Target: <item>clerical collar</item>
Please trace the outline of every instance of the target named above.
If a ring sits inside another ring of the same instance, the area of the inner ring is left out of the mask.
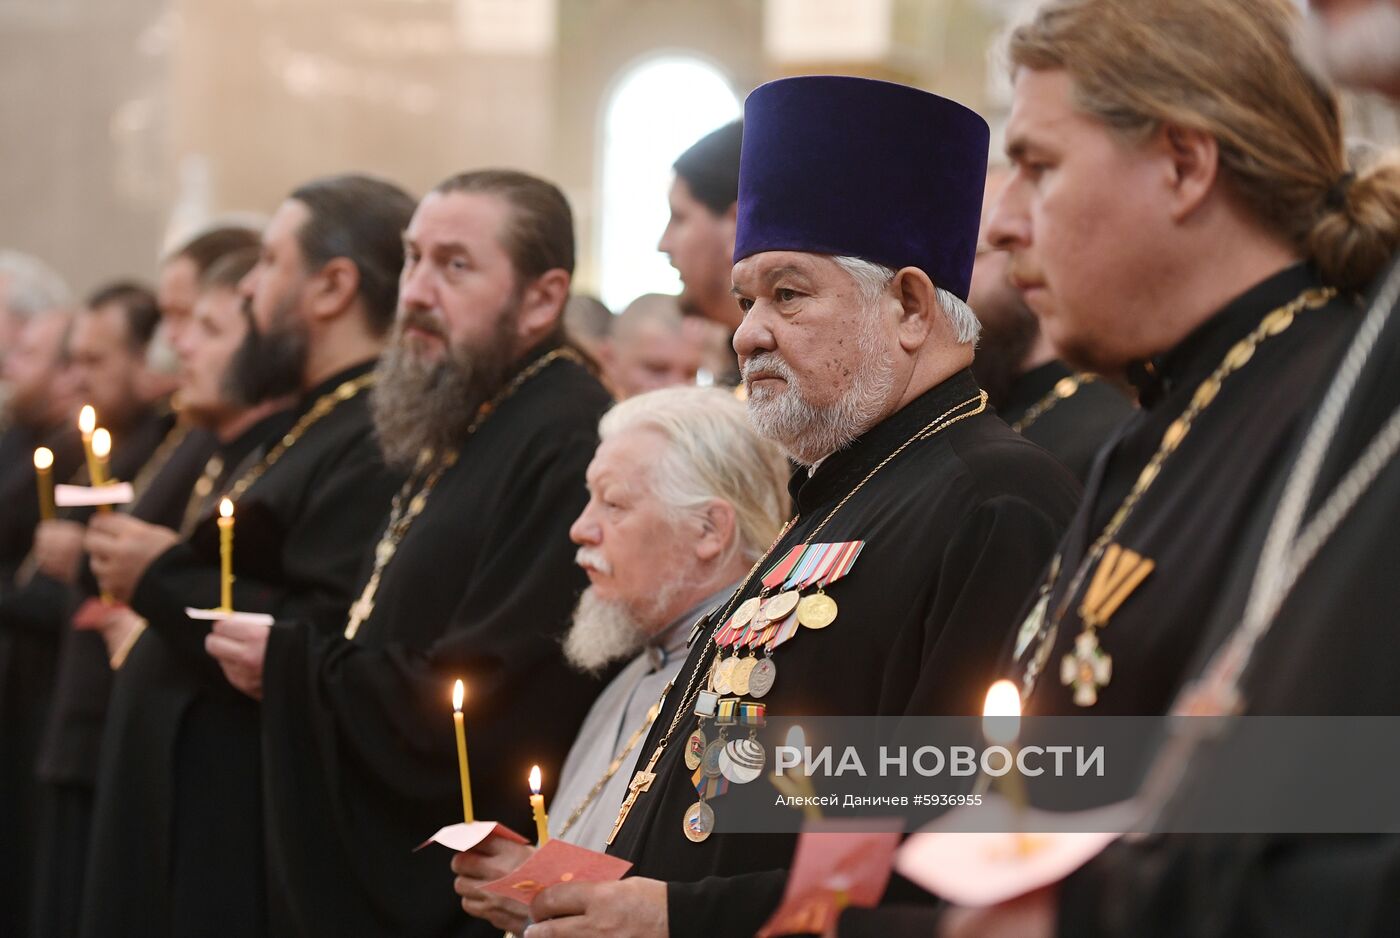
[[[332,375],[301,395],[297,413],[305,412],[319,399],[341,385],[373,370],[378,364],[378,358],[372,358],[342,370]]]
[[[1137,389],[1140,407],[1151,409],[1183,383],[1198,382],[1217,366],[1230,347],[1257,326],[1262,317],[1307,289],[1321,287],[1321,279],[1307,263],[1299,263],[1274,274],[1237,296],[1168,351],[1153,358],[1131,363],[1126,370],[1127,379]]]
[[[978,394],[980,389],[970,370],[963,369],[921,395],[869,430],[845,449],[832,453],[823,460],[809,479],[805,473],[796,473],[789,483],[790,493],[799,513],[805,516],[829,500],[842,497],[876,464],[940,414]]]
[[[688,650],[688,639],[691,626],[704,614],[728,598],[739,587],[739,581],[735,581],[696,604],[681,615],[649,641],[644,653],[647,657],[652,671],[657,671],[677,654],[684,656]]]

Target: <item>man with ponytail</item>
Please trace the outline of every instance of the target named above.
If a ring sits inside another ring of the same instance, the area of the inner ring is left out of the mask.
[[[1011,273],[1059,353],[1078,367],[1126,379],[1138,389],[1141,411],[1100,455],[1079,513],[1039,592],[1031,598],[1004,672],[1019,684],[1028,715],[1295,714],[1398,713],[1394,676],[1356,688],[1356,664],[1319,639],[1298,655],[1290,635],[1275,633],[1240,682],[1216,652],[1241,648],[1239,624],[1284,477],[1361,318],[1362,300],[1397,248],[1400,172],[1393,163],[1349,167],[1336,96],[1299,51],[1300,15],[1290,0],[1050,0],[1009,41],[1016,95],[1005,139],[1015,172],[989,222],[990,240],[1011,253]],[[936,933],[950,936],[1394,935],[1397,891],[1382,884],[1400,866],[1397,845],[1374,836],[1311,840],[1275,835],[1182,835],[1181,812],[1214,798],[1196,762],[1182,759],[1185,782],[1155,804],[1157,837],[1118,843],[1063,882],[989,909],[851,911],[842,918],[841,935]],[[1303,635],[1372,634],[1371,667],[1394,669],[1394,596],[1385,604],[1352,603],[1343,617],[1296,622]],[[1301,789],[1292,777],[1254,772],[1245,780],[1257,797]],[[1395,594],[1395,537],[1388,538],[1386,589]],[[1104,590],[1104,568],[1127,573],[1125,588]],[[1394,509],[1370,517],[1372,529],[1393,523]],[[1348,639],[1352,651],[1366,661],[1365,643]],[[1161,757],[1141,774],[1160,779]]]

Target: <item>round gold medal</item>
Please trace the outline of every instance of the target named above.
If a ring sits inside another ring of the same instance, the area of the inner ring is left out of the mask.
[[[761,620],[770,622],[785,619],[797,606],[802,597],[797,590],[790,590],[772,597],[764,602],[758,616]]]
[[[713,686],[716,693],[727,696],[732,692],[732,678],[738,659],[731,656],[720,661],[715,670],[713,678]]]
[[[698,843],[707,839],[713,831],[715,826],[715,817],[713,809],[703,801],[697,801],[686,812],[683,823],[683,832],[690,841]]]
[[[733,693],[740,696],[744,696],[750,694],[750,677],[755,667],[757,659],[752,656],[738,659],[730,678],[730,685]]]
[[[736,610],[731,618],[731,624],[736,628],[741,628],[752,622],[762,602],[760,598],[756,596],[743,602]]]
[[[696,770],[701,764],[704,752],[708,742],[702,729],[696,729],[687,740],[684,761],[687,768],[691,771]]]
[[[838,610],[836,602],[829,596],[822,591],[802,598],[797,607],[797,614],[799,623],[806,627],[814,629],[821,629],[830,625],[837,618]]]

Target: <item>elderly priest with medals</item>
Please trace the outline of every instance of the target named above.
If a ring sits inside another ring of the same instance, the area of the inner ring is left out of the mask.
[[[725,788],[742,789],[764,773],[742,739],[767,716],[975,714],[1024,592],[1044,566],[1074,507],[1077,483],[1054,459],[1013,432],[991,412],[969,370],[978,325],[964,304],[976,242],[988,136],[984,120],[955,102],[903,86],[856,78],[804,77],[764,84],[747,98],[733,282],[745,319],[735,336],[755,426],[803,466],[792,483],[796,515],[735,593],[699,621],[688,657],[644,745],[610,841],[610,852],[634,862],[634,877],[609,884],[564,884],[542,891],[531,906],[533,938],[581,935],[752,935],[778,903],[795,837],[747,834],[725,829]]]

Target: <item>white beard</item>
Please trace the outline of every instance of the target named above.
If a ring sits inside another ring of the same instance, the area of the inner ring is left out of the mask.
[[[750,387],[747,403],[750,422],[759,434],[777,443],[797,462],[810,467],[831,454],[850,445],[880,419],[894,386],[894,363],[888,349],[881,345],[872,314],[864,331],[857,337],[858,365],[850,386],[835,403],[819,406],[810,403],[791,368],[776,352],[764,352],[747,359],[743,369],[746,385],[750,372],[761,371],[784,378],[785,388],[781,391]]]
[[[640,622],[626,605],[618,601],[604,600],[598,597],[594,588],[590,587],[581,595],[575,611],[572,624],[564,640],[563,650],[566,658],[575,668],[589,674],[597,675],[614,662],[633,657],[642,650],[653,631]]]

